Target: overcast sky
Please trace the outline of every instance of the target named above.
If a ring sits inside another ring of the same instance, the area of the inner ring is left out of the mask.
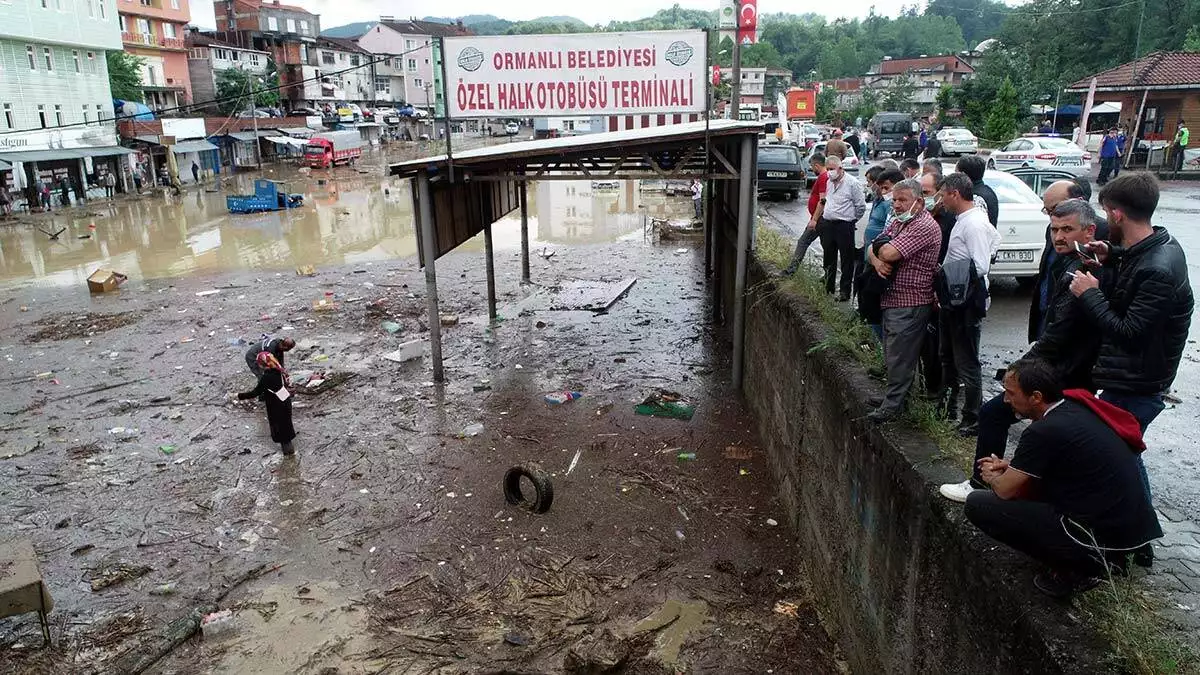
[[[380,15],[390,15],[401,18],[430,16],[460,16],[474,14],[490,14],[512,20],[522,20],[551,15],[570,15],[589,23],[606,23],[611,20],[633,20],[652,15],[656,11],[678,4],[683,8],[716,10],[719,0],[611,0],[565,3],[560,0],[524,0],[519,3],[499,3],[494,0],[448,0],[441,3],[419,2],[412,0],[286,0],[320,15],[322,27],[332,27],[359,21],[377,20]],[[763,13],[812,11],[830,17],[865,17],[873,5],[877,13],[887,16],[896,16],[904,5],[924,4],[923,0],[845,0],[805,3],[759,0],[759,11]],[[205,0],[193,0],[191,6],[192,24],[204,27],[215,27],[212,3]],[[1018,0],[1008,0],[1008,4],[1019,4]]]

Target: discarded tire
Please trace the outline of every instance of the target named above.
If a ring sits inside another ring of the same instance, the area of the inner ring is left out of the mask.
[[[511,468],[506,472],[503,483],[505,499],[510,504],[519,506],[539,514],[547,512],[551,507],[553,500],[553,488],[550,476],[535,463],[525,463]],[[532,500],[521,492],[521,478],[528,478],[534,485],[534,494]]]

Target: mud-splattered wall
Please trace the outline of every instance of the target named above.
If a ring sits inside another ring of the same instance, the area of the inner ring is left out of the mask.
[[[757,262],[751,265],[746,329],[745,396],[764,443],[823,621],[839,642],[846,658],[857,673],[1038,673],[1105,672],[1104,645],[1091,631],[1076,624],[1066,607],[1041,598],[1030,584],[1032,563],[982,536],[963,520],[961,507],[937,496],[936,484],[964,478],[927,438],[897,428],[886,433],[861,417],[871,410],[865,402],[871,395],[882,395],[882,387],[844,354],[810,349],[824,338],[824,329],[799,298],[782,293]]]

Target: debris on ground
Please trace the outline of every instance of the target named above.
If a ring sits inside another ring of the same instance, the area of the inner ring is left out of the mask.
[[[88,337],[136,323],[140,317],[140,312],[132,311],[111,314],[93,313],[66,315],[52,315],[33,323],[42,329],[25,339],[25,343],[32,343],[46,341],[58,341]]]
[[[740,460],[748,460],[753,458],[754,454],[752,449],[740,446],[731,445],[726,447],[723,452],[723,456],[727,459]]]
[[[505,474],[503,483],[505,499],[509,504],[519,506],[539,514],[547,512],[553,503],[554,494],[553,487],[550,477],[537,463],[529,462],[510,468]],[[522,489],[522,485],[525,481],[533,487],[533,495],[526,495]]]
[[[211,289],[209,290],[201,291],[194,294],[198,297],[206,297],[218,294],[221,292],[220,289]]]
[[[392,334],[399,333],[402,327],[399,323],[392,321],[382,321],[381,326],[387,333]]]
[[[87,279],[87,284],[90,293],[104,293],[116,290],[118,286],[125,282],[129,277],[111,270],[103,269],[96,269]]]
[[[797,604],[784,601],[779,601],[775,603],[773,610],[775,613],[794,618],[798,618],[798,612],[799,608]]]
[[[427,345],[427,341],[419,339],[400,344],[402,345],[396,350],[382,355],[384,359],[398,363],[402,363],[423,356]]]
[[[686,401],[681,394],[665,390],[659,390],[649,396],[640,404],[635,407],[635,412],[640,415],[685,420],[691,420],[694,415],[695,407]]]
[[[478,436],[484,429],[484,425],[480,423],[472,423],[463,428],[459,435],[460,438],[466,438]]]
[[[316,270],[314,265],[304,265],[296,267],[296,275],[304,277],[312,277],[316,275]]]
[[[583,397],[583,393],[576,391],[559,391],[546,394],[544,398],[545,402],[551,405],[560,405]]]
[[[112,586],[120,584],[126,581],[139,578],[153,571],[151,567],[122,562],[117,562],[100,567],[85,579],[89,581],[92,592],[99,591]]]
[[[459,317],[455,314],[443,314],[439,317],[441,326],[448,327],[456,326],[459,322]]]

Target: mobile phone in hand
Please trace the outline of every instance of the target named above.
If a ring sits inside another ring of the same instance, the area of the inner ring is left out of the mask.
[[[1097,256],[1082,246],[1077,241],[1074,244],[1076,255],[1084,261],[1085,263],[1099,266],[1100,262]]]

